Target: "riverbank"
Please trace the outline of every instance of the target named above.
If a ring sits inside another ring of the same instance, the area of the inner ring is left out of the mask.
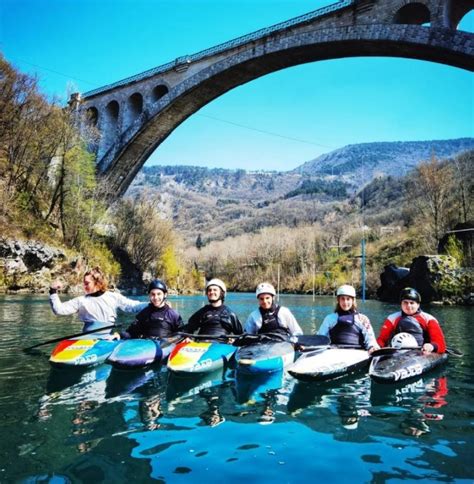
[[[47,294],[52,281],[59,279],[63,282],[63,292],[74,295],[83,293],[82,278],[88,266],[82,254],[75,253],[62,247],[57,247],[34,240],[25,241],[13,239],[0,239],[0,294]],[[392,265],[388,265],[380,276],[381,284],[379,288],[372,288],[368,293],[370,298],[390,302],[396,302],[401,288],[407,286],[417,287],[422,293],[424,301],[437,305],[474,305],[474,293],[469,288],[473,287],[474,273],[472,269],[460,268],[452,257],[441,255],[426,255],[415,258],[410,268],[396,268]],[[146,294],[146,282],[152,275],[142,275],[137,269],[122,264],[122,277],[112,277],[111,284],[127,294],[137,295]],[[200,294],[194,289],[170,287],[170,294]],[[280,293],[311,295],[312,291],[288,291],[283,288]],[[253,292],[254,287],[228,288],[236,292]],[[335,287],[328,291],[322,291],[322,295],[333,296]]]

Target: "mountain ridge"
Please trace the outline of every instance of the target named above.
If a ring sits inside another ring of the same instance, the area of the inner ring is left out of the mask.
[[[144,193],[153,198],[165,218],[172,220],[175,228],[190,245],[201,233],[206,240],[221,240],[227,237],[260,230],[264,227],[279,225],[295,226],[301,223],[314,223],[322,220],[345,201],[349,201],[372,180],[387,177],[400,178],[433,155],[443,159],[453,157],[461,152],[474,149],[474,138],[459,138],[451,140],[363,143],[344,147],[304,163],[296,169],[289,171],[248,171],[241,169],[211,168],[192,166],[166,166],[156,165],[142,168],[126,195],[134,197]]]
[[[388,176],[402,176],[415,167],[422,161],[429,160],[432,155],[442,159],[451,157],[461,152],[474,148],[474,138],[457,138],[444,140],[410,141],[380,142],[351,144],[322,155],[295,168],[292,172],[314,176],[319,175],[344,175],[348,172],[358,171],[363,181],[371,180],[378,171]]]

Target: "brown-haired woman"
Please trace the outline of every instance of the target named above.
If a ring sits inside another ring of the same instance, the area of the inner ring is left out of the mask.
[[[99,267],[95,267],[84,274],[83,283],[85,295],[74,298],[64,303],[60,301],[58,293],[62,286],[59,281],[54,281],[50,288],[50,303],[52,310],[55,315],[71,315],[77,313],[80,320],[84,323],[83,330],[85,332],[107,326],[114,323],[117,317],[117,310],[119,309],[125,312],[136,313],[145,308],[149,304],[146,302],[142,302],[129,299],[117,292],[108,291],[108,283],[103,273]],[[103,333],[99,332],[98,335],[108,334],[108,330]]]

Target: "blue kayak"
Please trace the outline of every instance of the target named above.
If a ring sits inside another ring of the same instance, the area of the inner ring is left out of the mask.
[[[117,345],[118,341],[113,341],[101,339],[72,339],[62,341],[56,345],[52,352],[49,360],[52,366],[57,367],[70,368],[87,367],[97,365],[103,363],[110,355]]]
[[[295,360],[295,352],[293,344],[288,342],[268,342],[266,343],[260,343],[239,347],[235,355],[236,367],[238,372],[249,374],[256,374],[269,373],[283,370]]]
[[[119,342],[119,343],[111,354],[107,359],[107,363],[110,363],[114,368],[125,369],[135,369],[144,368],[154,363],[162,361],[164,358],[164,353],[159,341],[148,339],[130,339]],[[167,357],[171,350],[171,346],[168,346]]]

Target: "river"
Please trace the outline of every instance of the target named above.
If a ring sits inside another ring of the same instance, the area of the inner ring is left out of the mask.
[[[298,483],[305,479],[320,482],[378,483],[408,481],[439,482],[472,482],[474,477],[473,434],[474,354],[469,335],[473,309],[465,307],[427,307],[441,322],[449,345],[465,353],[461,358],[451,357],[444,367],[406,384],[388,385],[373,383],[364,373],[322,384],[299,384],[288,375],[277,374],[263,382],[236,381],[230,376],[214,375],[203,381],[186,382],[169,380],[166,370],[158,368],[139,372],[120,372],[105,364],[84,372],[51,370],[48,361],[51,345],[33,354],[22,353],[21,348],[56,337],[80,331],[81,326],[75,317],[53,317],[46,296],[5,295],[0,298],[0,482],[44,483],[87,482],[195,482]],[[325,315],[333,310],[333,298],[284,295],[281,302],[292,310],[306,333],[314,333]],[[369,300],[359,308],[370,317],[377,334],[384,317],[398,308],[394,305]],[[253,294],[230,294],[227,301],[243,321],[257,303]],[[203,296],[177,296],[169,299],[185,320],[203,304]],[[119,322],[127,325],[134,316],[121,314]]]

